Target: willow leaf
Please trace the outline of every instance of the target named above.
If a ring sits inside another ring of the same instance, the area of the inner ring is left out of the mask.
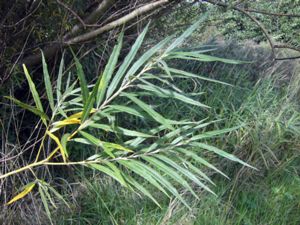
[[[127,97],[135,103],[140,107],[153,118],[153,119],[161,124],[165,125],[168,128],[172,130],[174,130],[174,129],[170,123],[161,115],[154,110],[148,105],[134,96],[134,95],[126,93],[123,93],[123,95]]]
[[[108,88],[106,98],[109,98],[113,93],[119,84],[121,80],[125,74],[128,68],[132,62],[138,51],[139,50],[148,29],[149,23],[138,37],[136,40],[127,56],[125,58],[122,64],[119,68]]]
[[[18,194],[14,197],[8,202],[7,201],[6,205],[9,205],[20,199],[24,197],[31,192],[33,188],[34,188],[36,184],[35,182],[30,182],[32,183],[29,183],[23,187],[23,191]]]
[[[114,48],[106,66],[105,67],[103,74],[101,78],[99,86],[97,92],[97,108],[99,107],[102,101],[106,91],[107,91],[107,87],[109,82],[116,67],[118,59],[122,46],[123,38],[124,34],[122,31],[118,39],[118,43]]]
[[[9,96],[6,96],[4,97],[12,101],[16,104],[22,108],[31,112],[37,115],[42,119],[45,120],[49,120],[48,116],[42,111],[41,111],[37,108],[29,105],[18,100],[14,98]]]
[[[43,71],[45,86],[47,95],[49,102],[50,107],[53,112],[54,110],[54,102],[52,86],[50,79],[50,77],[47,66],[43,52],[41,50],[42,57],[42,61]]]

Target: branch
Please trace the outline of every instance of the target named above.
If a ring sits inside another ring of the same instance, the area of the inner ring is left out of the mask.
[[[128,22],[135,18],[148,12],[155,9],[156,8],[169,2],[169,0],[159,0],[159,1],[151,3],[150,3],[135,10],[121,18],[114,21],[110,23],[105,25],[102,27],[89,32],[73,38],[65,42],[66,45],[70,45],[83,42],[88,41],[107,31],[114,29],[116,27],[123,25]]]
[[[103,13],[105,13],[105,11],[115,3],[115,0],[103,0],[93,12],[85,19],[84,20],[84,25],[87,25],[96,22]],[[71,31],[64,35],[63,40],[66,40],[79,33],[84,27],[82,23],[81,23],[74,26]]]
[[[275,47],[273,48],[284,49],[290,49],[295,51],[300,52],[300,48],[299,47],[291,46],[287,44],[277,44],[273,46]],[[300,57],[300,55],[298,56],[285,57],[279,58],[281,57],[276,57],[275,60],[290,60],[299,59]]]
[[[64,7],[65,9],[71,12],[71,14],[73,14],[79,21],[83,27],[84,29],[85,27],[85,23],[77,13],[72,10],[69,6],[59,0],[57,0],[57,3]]]
[[[215,5],[216,5],[224,7],[228,7],[235,10],[240,12],[244,14],[251,19],[251,20],[257,24],[257,26],[261,29],[268,41],[270,45],[272,52],[272,58],[275,59],[275,45],[271,37],[268,33],[267,29],[253,16],[247,11],[245,10],[247,9],[236,7],[238,6],[232,6],[228,5],[228,4],[213,0],[206,0],[204,1]]]
[[[105,32],[113,29],[118,26],[124,25],[125,23],[130,21],[136,17],[142,15],[163,5],[169,2],[169,0],[158,0],[160,1],[153,2],[143,6],[135,10],[121,18],[114,21],[110,23],[105,25],[102,27],[79,36],[71,38],[71,36],[80,32],[82,27],[82,24],[75,25],[71,31],[64,36],[62,40],[59,40],[46,47],[43,51],[46,59],[48,58],[52,58],[60,49],[72,44],[75,44],[81,42],[90,40]],[[84,21],[85,23],[90,22],[101,15],[109,6],[115,2],[115,0],[103,0],[102,2],[92,14]],[[36,55],[32,55],[26,58],[21,62],[19,64],[23,63],[29,66],[35,65],[41,62],[41,54],[39,51]]]

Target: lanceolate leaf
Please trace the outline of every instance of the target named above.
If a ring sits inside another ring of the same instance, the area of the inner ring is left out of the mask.
[[[164,96],[165,97],[174,98],[189,104],[199,106],[199,107],[210,108],[210,107],[188,97],[175,91],[161,88],[160,87],[149,84],[147,85],[137,85],[139,88],[150,91],[154,93],[157,93]]]
[[[105,68],[101,78],[100,83],[97,89],[97,108],[99,107],[102,101],[104,96],[107,89],[107,86],[109,82],[116,67],[119,55],[121,50],[123,39],[124,33],[122,32],[119,37],[118,40],[118,44],[114,47],[113,51]]]
[[[32,183],[29,183],[25,186],[23,187],[23,191],[21,192],[13,198],[8,202],[7,203],[6,205],[9,205],[18,200],[24,197],[29,193],[30,193],[35,186],[37,184],[34,182],[30,182]]]
[[[188,78],[190,77],[193,78],[197,78],[203,80],[205,80],[211,82],[220,83],[220,84],[232,86],[230,84],[220,81],[206,77],[199,75],[188,72],[181,70],[173,68],[169,68],[170,72],[177,74],[180,74]]]
[[[50,107],[53,112],[54,110],[54,102],[52,86],[50,79],[50,78],[47,66],[43,52],[41,50],[42,58],[43,72],[45,85],[46,91],[48,98]]]
[[[74,58],[77,71],[77,76],[78,76],[81,89],[82,97],[83,104],[85,105],[87,101],[89,95],[88,88],[84,73],[82,66],[79,61],[78,59],[72,50],[71,51],[72,53]]]
[[[164,51],[167,53],[168,53],[181,44],[186,40],[186,38],[190,36],[194,30],[196,30],[199,26],[199,24],[203,23],[207,18],[208,17],[208,13],[204,13],[199,19],[177,38],[173,41],[171,45]]]
[[[139,50],[148,29],[149,23],[138,37],[135,42],[127,56],[125,58],[122,64],[119,68],[112,81],[108,88],[106,97],[108,98],[111,96],[118,86],[121,80],[124,76],[128,68],[132,62],[138,51]]]
[[[68,155],[61,143],[59,139],[52,133],[48,131],[45,132],[48,134],[50,138],[54,140],[60,150],[62,157],[64,162],[66,162],[66,160],[68,157]]]
[[[133,76],[141,67],[143,65],[155,54],[160,50],[170,41],[171,37],[168,37],[163,40],[156,45],[151,48],[147,51],[134,63],[126,74],[124,78],[124,81],[128,80],[130,76]]]
[[[164,173],[180,184],[185,188],[191,192],[197,199],[198,197],[186,180],[179,175],[174,168],[170,167],[162,161],[158,160],[153,157],[145,156],[141,157],[151,164],[156,167]]]
[[[23,65],[23,69],[27,80],[32,94],[36,105],[38,109],[42,112],[44,112],[41,102],[40,98],[35,86],[34,82],[33,82],[29,73],[24,63]]]
[[[38,188],[41,198],[43,204],[46,212],[47,216],[49,219],[52,225],[52,220],[50,211],[47,199],[45,192],[45,191],[40,185]]]
[[[161,124],[165,125],[167,127],[172,130],[174,130],[174,129],[171,124],[169,124],[167,120],[161,115],[154,110],[148,105],[134,96],[134,95],[126,93],[123,93],[123,95],[127,97],[139,106],[155,120]]]
[[[57,96],[57,101],[60,101],[62,93],[62,78],[63,74],[64,60],[64,53],[63,53],[60,64],[59,69],[58,75],[57,78],[56,92]]]
[[[121,171],[117,171],[117,173],[110,168],[109,168],[106,166],[98,164],[89,164],[90,167],[100,171],[101,172],[102,172],[113,178],[121,184],[121,185],[126,186],[127,186],[126,181],[125,183],[124,179],[121,174]]]
[[[29,105],[18,100],[14,98],[9,96],[5,96],[5,98],[12,100],[13,102],[24,109],[25,109],[37,115],[42,119],[47,120],[49,120],[48,116],[46,114],[35,107]]]
[[[152,135],[148,134],[132,130],[131,130],[124,128],[116,126],[113,127],[108,125],[102,124],[94,124],[96,123],[92,124],[91,123],[90,127],[96,128],[111,132],[118,133],[122,134],[126,136],[141,137],[155,137]]]
[[[254,167],[253,167],[250,165],[239,159],[235,156],[220,149],[210,145],[208,145],[204,143],[192,143],[193,146],[196,146],[205,149],[209,151],[211,151],[219,155],[232,161],[238,162],[239,163],[245,166],[249,167],[253,169],[257,169]]]

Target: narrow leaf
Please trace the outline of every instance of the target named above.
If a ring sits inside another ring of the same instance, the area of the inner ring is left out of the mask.
[[[28,183],[27,185],[23,187],[23,191],[18,194],[14,197],[8,202],[7,201],[6,205],[9,205],[20,199],[24,197],[29,193],[30,193],[35,186],[37,184],[34,182],[30,182],[32,183]]]
[[[53,113],[54,109],[54,102],[52,86],[50,79],[50,77],[47,66],[43,52],[41,50],[42,58],[43,71],[45,86],[47,95],[49,102],[50,107]]]
[[[121,79],[122,79],[131,63],[136,55],[143,41],[145,36],[148,29],[149,23],[138,37],[135,42],[127,56],[125,58],[122,64],[119,68],[112,81],[108,88],[106,98],[108,98],[111,96],[118,86]]]

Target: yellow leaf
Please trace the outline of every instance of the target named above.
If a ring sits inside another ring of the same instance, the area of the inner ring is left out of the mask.
[[[55,135],[48,131],[45,132],[49,135],[49,137],[55,141],[58,146],[58,148],[59,148],[64,162],[66,162],[67,157],[67,155],[68,157],[67,152],[63,147],[59,139]]]
[[[79,113],[72,114],[72,115],[67,118],[69,119],[80,119],[82,116],[83,112],[77,112]],[[92,108],[94,109],[91,109],[90,113],[95,113],[96,111],[96,109]]]
[[[25,189],[13,198],[7,203],[5,204],[8,205],[9,205],[18,200],[24,197],[29,193],[30,193],[36,184],[35,182],[32,182],[28,184],[22,189]]]
[[[69,125],[76,124],[80,124],[80,119],[74,118],[67,118],[67,119],[53,123],[53,125],[55,128],[59,128]]]

